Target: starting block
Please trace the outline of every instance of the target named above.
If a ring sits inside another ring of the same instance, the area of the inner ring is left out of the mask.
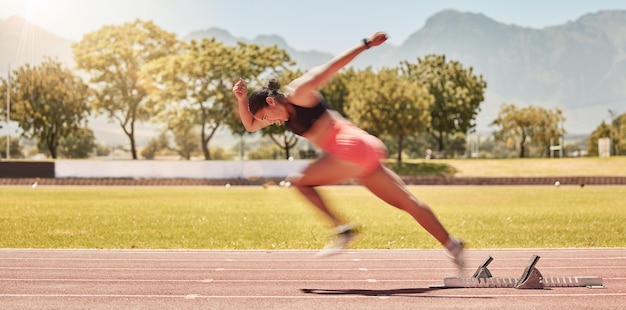
[[[539,260],[540,256],[534,255],[520,278],[493,277],[487,266],[494,260],[490,256],[480,265],[472,277],[468,278],[458,277],[450,277],[444,278],[444,284],[441,286],[429,286],[432,288],[505,288],[528,289],[542,289],[546,287],[573,287],[604,288],[601,277],[576,276],[556,277],[544,277],[535,266]]]

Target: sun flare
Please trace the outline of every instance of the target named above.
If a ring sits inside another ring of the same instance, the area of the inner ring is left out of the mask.
[[[43,20],[49,19],[49,18],[62,13],[63,5],[64,1],[58,0],[22,0],[22,9],[24,13],[24,18],[30,22],[39,22]]]

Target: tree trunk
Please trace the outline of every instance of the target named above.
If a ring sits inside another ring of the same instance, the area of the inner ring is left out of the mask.
[[[438,146],[439,149],[437,150],[441,153],[445,152],[444,151],[444,135],[442,131],[439,131],[439,134],[437,138]]]
[[[290,157],[290,146],[288,141],[288,136],[286,135],[284,135],[284,146],[286,157],[286,159],[289,159]]]
[[[48,145],[48,149],[52,158],[55,159],[57,158],[57,145],[54,140],[56,139],[53,137],[51,137],[51,141],[49,141]]]
[[[201,147],[205,160],[211,160],[211,157],[208,145],[208,142],[206,138],[206,133],[204,127],[205,126],[202,126],[201,135]]]
[[[132,135],[128,138],[130,138],[131,150],[132,158],[133,160],[137,160],[138,159],[136,145],[134,137],[134,135]]]
[[[208,146],[203,143],[202,144],[202,149],[205,160],[211,160],[211,157]]]
[[[402,162],[403,143],[403,135],[398,135],[397,138],[397,145],[398,151],[396,164],[399,168],[401,166]]]
[[[136,143],[134,135],[134,121],[131,121],[130,127],[131,127],[129,132],[127,132],[127,137],[128,135],[130,143],[132,158],[133,160],[137,160],[138,158],[137,154]]]

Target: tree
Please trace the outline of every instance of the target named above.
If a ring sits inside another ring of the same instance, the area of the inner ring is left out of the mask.
[[[237,103],[231,91],[233,81],[238,76],[243,75],[248,76],[253,74],[258,75],[269,69],[280,66],[289,61],[288,54],[276,47],[267,47],[261,48],[255,45],[241,43],[236,47],[225,46],[214,39],[204,39],[200,41],[193,40],[188,44],[183,45],[180,52],[153,62],[145,70],[147,76],[151,77],[151,97],[157,102],[156,109],[160,119],[169,123],[168,128],[173,129],[184,124],[194,124],[200,128],[201,147],[206,160],[211,160],[208,144],[220,126],[226,124],[236,129],[233,108]],[[180,113],[181,109],[185,111],[184,115],[189,117],[182,121],[173,116]]]
[[[609,110],[613,119],[612,122],[613,137],[612,146],[613,149],[612,152],[615,155],[621,155],[625,154],[626,150],[626,113],[623,114],[614,118],[613,117],[614,111]]]
[[[320,92],[327,101],[331,107],[343,116],[349,118],[345,110],[348,105],[348,100],[350,92],[350,88],[349,86],[356,76],[357,72],[352,67],[336,74],[320,91]]]
[[[507,143],[510,146],[515,146],[519,147],[519,157],[524,158],[526,153],[525,151],[530,141],[541,146],[545,150],[544,154],[549,155],[550,140],[559,141],[560,137],[565,133],[563,128],[560,126],[565,119],[560,109],[549,110],[539,107],[530,106],[523,108],[518,108],[513,104],[505,104],[501,106],[498,117],[490,124],[501,127],[496,133],[496,138]]]
[[[68,69],[62,67],[60,62],[48,58],[38,66],[32,67],[28,63],[12,73],[11,82],[11,119],[17,122],[23,132],[22,136],[29,139],[37,138],[39,148],[53,158],[57,158],[57,149],[61,138],[69,135],[78,130],[89,114],[89,108],[88,101],[90,92],[88,86]],[[6,100],[5,91],[1,91],[0,100]],[[4,81],[3,88],[8,87]]]
[[[10,153],[10,157],[13,158],[22,158],[24,157],[22,147],[19,142],[19,138],[15,137],[10,137],[9,143]],[[6,159],[7,157],[6,142],[7,137],[5,136],[0,136],[0,159]]]
[[[619,131],[617,136],[619,137],[619,142],[617,150],[617,154],[620,155],[625,155],[626,153],[626,113],[623,114],[618,118],[619,122]]]
[[[197,126],[192,122],[187,121],[194,118],[183,115],[190,112],[187,110],[179,110],[180,113],[178,117],[173,117],[168,123],[168,131],[172,133],[174,146],[170,148],[169,144],[166,145],[168,149],[175,151],[180,157],[187,160],[191,159],[192,155],[200,150],[202,145],[206,146],[206,144],[199,144],[198,141],[203,141],[197,131]],[[208,151],[207,147],[206,151]]]
[[[90,80],[96,91],[96,98],[92,105],[97,111],[108,114],[109,119],[115,119],[122,128],[130,143],[132,158],[137,160],[137,151],[135,139],[135,126],[137,122],[150,119],[149,107],[150,103],[144,86],[146,82],[140,79],[140,71],[147,63],[178,51],[178,41],[175,35],[159,28],[151,21],[145,22],[138,19],[132,23],[127,23],[117,26],[107,25],[96,31],[84,35],[82,40],[72,46],[77,67],[92,75]]]
[[[261,141],[261,145],[258,147],[250,151],[248,154],[249,159],[255,160],[276,159],[280,157],[284,157],[283,151],[277,144],[264,143],[264,141]]]
[[[614,129],[608,124],[603,121],[590,135],[587,141],[587,151],[589,156],[599,156],[599,152],[598,141],[601,138],[611,138],[611,131]],[[615,134],[614,138],[611,144],[615,143]]]
[[[233,50],[214,39],[204,39],[200,41],[193,40],[188,44],[181,44],[181,51],[150,63],[146,68],[145,74],[153,79],[150,92],[156,104],[154,110],[157,115],[156,120],[166,123],[167,129],[173,133],[175,139],[187,136],[192,130],[196,125],[200,130],[199,140],[196,144],[197,148],[202,150],[206,160],[211,160],[208,144],[223,121],[229,116],[232,105],[220,100],[223,96],[224,83],[229,80],[230,74],[226,69],[227,65],[233,58]],[[191,153],[184,151],[188,146],[184,146],[179,153],[184,158],[190,157]]]
[[[278,146],[283,150],[285,155],[285,159],[289,159],[291,156],[291,150],[296,146],[299,141],[298,136],[291,132],[287,130],[284,126],[275,125],[271,125],[262,129],[263,136],[267,136]]]
[[[471,66],[467,70],[457,61],[446,61],[445,55],[426,55],[423,59],[419,57],[417,65],[406,61],[401,64],[401,68],[408,77],[414,82],[421,85],[425,85],[430,93],[434,98],[434,103],[430,112],[431,116],[429,131],[437,141],[440,153],[445,149],[445,137],[459,133],[466,134],[476,126],[475,119],[480,110],[480,105],[484,98],[484,91],[487,86],[481,75],[476,77]]]
[[[151,138],[146,146],[141,151],[141,156],[149,160],[153,160],[156,156],[158,152],[164,149],[169,149],[168,143],[169,144],[168,138],[166,132],[161,132],[157,137]]]
[[[168,127],[161,132],[158,137],[150,139],[147,146],[141,150],[141,156],[147,159],[151,160],[155,158],[157,154],[164,150],[174,152],[185,160],[190,160],[193,155],[199,151],[199,136],[193,123],[187,122],[185,118],[175,118],[178,122],[173,121],[168,123]],[[170,139],[174,144],[172,147]]]
[[[58,150],[61,157],[66,158],[88,158],[94,151],[96,147],[95,136],[92,130],[86,127],[81,127],[60,138]]]
[[[376,135],[390,135],[395,138],[397,146],[397,164],[401,165],[404,139],[409,135],[423,130],[430,121],[429,109],[434,100],[424,87],[414,83],[397,68],[384,68],[376,73],[370,68],[357,73],[355,78],[349,87],[349,104],[345,110],[355,124]]]

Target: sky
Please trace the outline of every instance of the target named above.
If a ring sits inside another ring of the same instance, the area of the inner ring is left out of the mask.
[[[290,0],[71,0],[0,0],[0,19],[5,19],[13,15],[19,15],[53,33],[78,42],[84,34],[100,29],[103,25],[117,25],[137,19],[150,20],[163,29],[175,33],[181,38],[194,31],[215,27],[224,29],[236,37],[252,39],[259,35],[278,35],[285,39],[289,46],[300,51],[316,50],[336,54],[376,31],[385,31],[390,35],[389,44],[400,45],[413,33],[421,28],[429,17],[445,9],[452,9],[463,12],[481,13],[499,22],[533,28],[560,25],[577,19],[585,14],[606,10],[626,10],[626,0],[428,0],[312,0],[306,1]]]

